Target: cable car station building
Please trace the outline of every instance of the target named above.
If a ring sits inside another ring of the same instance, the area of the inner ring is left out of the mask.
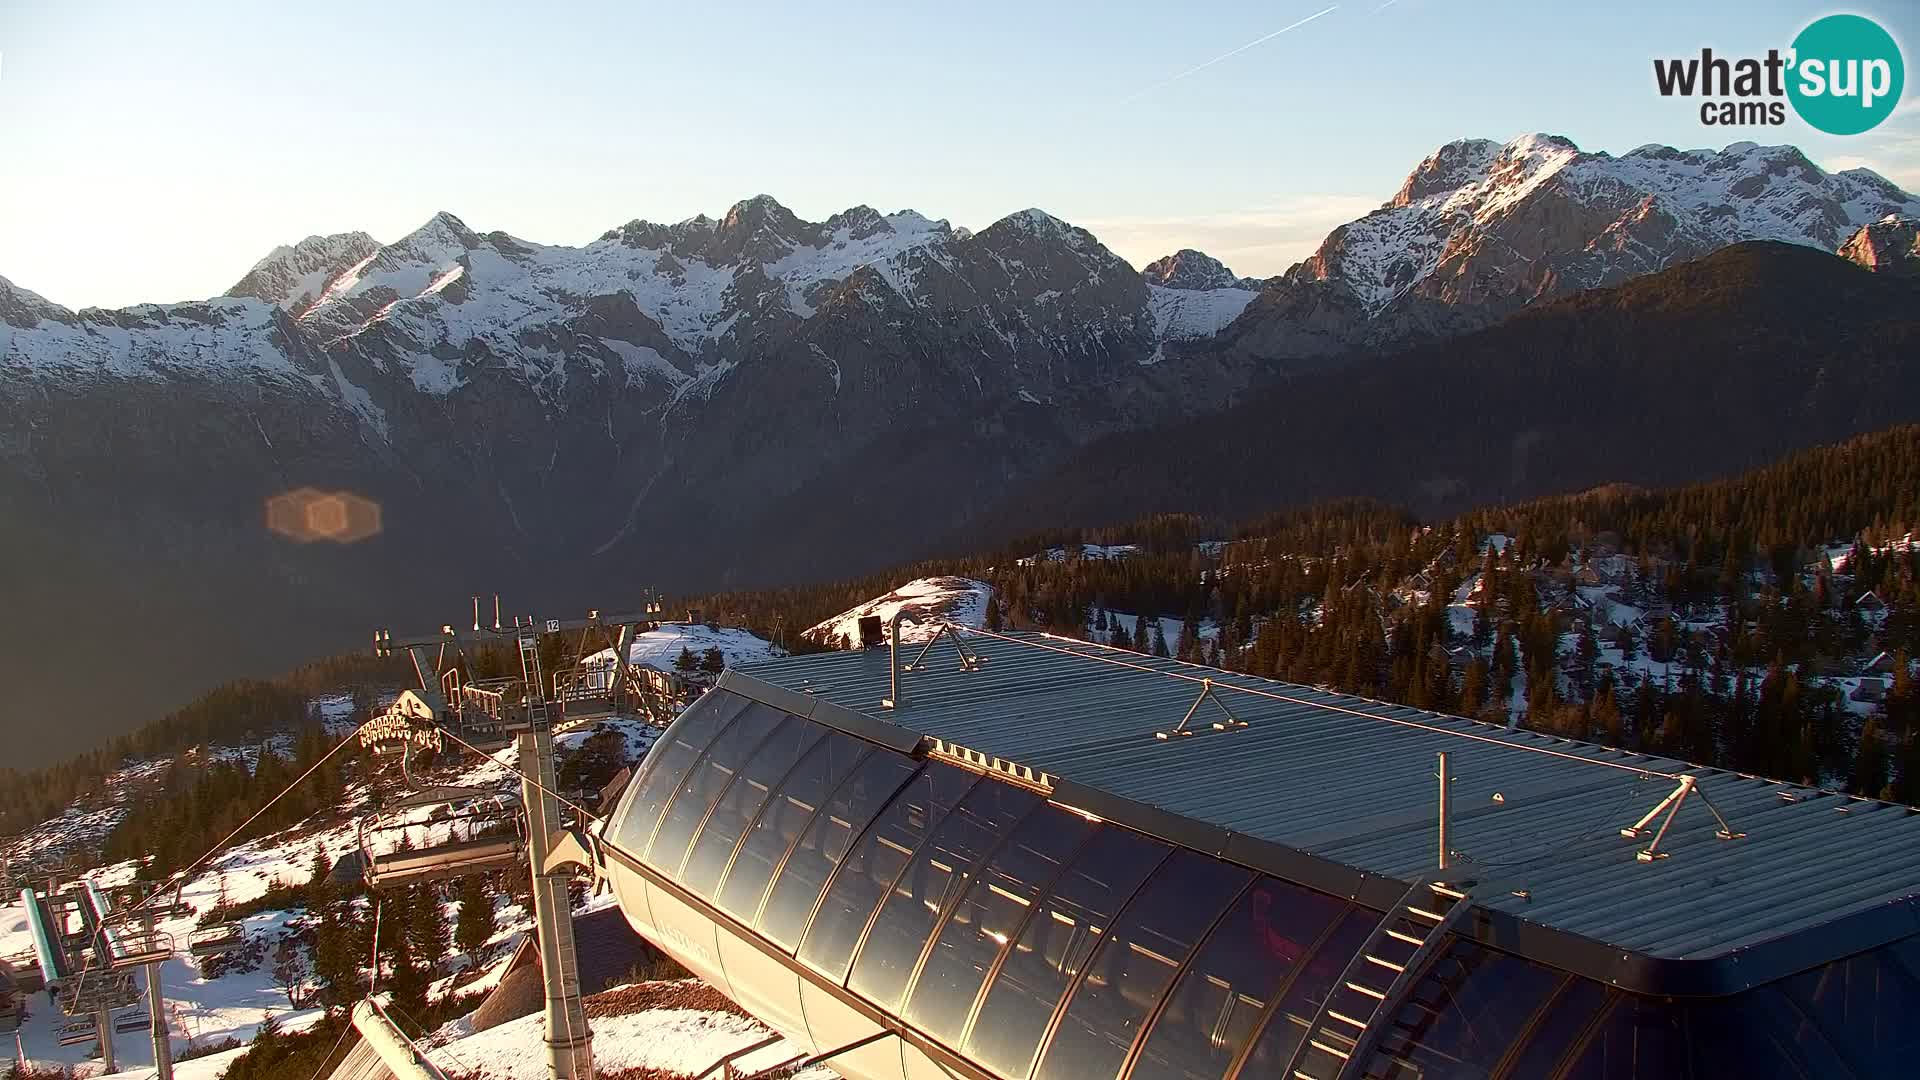
[[[1920,819],[1909,808],[1044,636],[962,632],[906,663],[883,649],[788,658],[735,669],[666,731],[608,821],[598,847],[623,912],[636,929],[737,1002],[853,1080],[1171,1080],[1899,1077],[1920,1076]]]

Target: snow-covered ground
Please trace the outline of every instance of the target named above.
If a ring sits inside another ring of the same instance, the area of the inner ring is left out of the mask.
[[[1131,639],[1137,631],[1138,615],[1119,611],[1101,611],[1096,609],[1092,614],[1088,629],[1089,635],[1104,633],[1109,640],[1113,628],[1122,629]],[[1183,619],[1175,617],[1160,616],[1156,620],[1171,655],[1178,655],[1182,647]],[[1204,619],[1197,626],[1197,639],[1204,642],[1218,638],[1219,626],[1213,619]],[[1098,630],[1098,624],[1103,613],[1106,617],[1110,629],[1103,632]],[[1151,622],[1148,629],[1150,635],[1153,627]]]
[[[935,621],[945,621],[976,628],[985,626],[987,608],[994,594],[990,585],[973,579],[953,576],[915,579],[889,593],[856,606],[807,630],[804,635],[810,639],[828,643],[838,640],[857,644],[859,637],[858,622],[861,617],[878,616],[884,625],[902,610],[918,624],[902,624],[902,641],[925,641],[939,631]]]
[[[603,1073],[635,1068],[648,1068],[692,1076],[725,1056],[773,1034],[761,1023],[729,1011],[682,1008],[658,1008],[622,1015],[592,1018],[594,1064]],[[453,1074],[484,1075],[489,1080],[543,1080],[548,1074],[544,1049],[545,1015],[537,1013],[469,1035],[463,1020],[443,1030],[454,1037],[429,1052],[434,1062]],[[736,1060],[736,1066],[746,1071],[771,1067],[807,1052],[784,1039]],[[833,1074],[818,1068],[800,1074],[811,1080],[828,1078]]]
[[[776,645],[744,629],[732,627],[713,627],[698,623],[671,623],[638,635],[629,651],[629,662],[643,664],[665,671],[672,671],[682,650],[689,650],[698,658],[710,648],[719,648],[729,667],[768,659],[782,654]],[[612,649],[605,649],[584,659],[584,665],[613,658]]]
[[[1093,544],[1081,544],[1077,548],[1053,547],[1040,554],[1020,558],[1017,565],[1030,566],[1045,562],[1061,562],[1071,558],[1100,559],[1123,559],[1138,554],[1140,550],[1139,545],[1129,544],[1103,545]]]

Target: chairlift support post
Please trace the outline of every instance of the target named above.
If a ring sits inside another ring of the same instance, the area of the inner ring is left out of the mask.
[[[552,835],[561,827],[552,733],[545,701],[541,699],[537,627],[529,620],[516,636],[521,657],[530,729],[517,737],[537,934],[545,990],[546,1034],[552,1080],[593,1080],[595,1074],[591,1046],[591,1033],[582,1002],[566,874],[547,872]]]
[[[173,1073],[169,1026],[166,1017],[161,974],[161,961],[146,964],[148,1021],[152,1037],[157,1080],[173,1080]],[[155,932],[155,913],[150,907],[143,912],[143,926],[150,938]]]
[[[114,1027],[111,1009],[103,1002],[94,1013],[94,1022],[101,1050],[101,1056],[104,1072],[109,1075],[117,1072],[114,1043]]]

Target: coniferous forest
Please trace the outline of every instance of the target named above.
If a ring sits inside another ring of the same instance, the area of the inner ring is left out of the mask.
[[[1585,739],[1909,802],[1920,801],[1920,706],[1911,669],[1920,648],[1920,427],[1906,426],[1805,452],[1737,477],[1666,491],[1613,486],[1425,522],[1377,502],[1338,501],[1234,523],[1185,514],[1161,514],[1115,527],[1042,533],[987,554],[936,560],[833,585],[717,594],[689,604],[804,650],[845,643],[804,640],[795,633],[917,576],[958,575],[993,586],[989,626],[1048,630],[1211,665]]]

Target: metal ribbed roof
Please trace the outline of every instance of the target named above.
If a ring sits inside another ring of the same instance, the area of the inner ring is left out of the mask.
[[[964,670],[953,644],[943,641],[901,677],[902,708],[890,710],[887,650],[817,654],[742,666],[737,675],[819,701],[1238,835],[1262,840],[1367,875],[1410,881],[1437,865],[1437,751],[1447,751],[1453,779],[1450,847],[1482,867],[1481,907],[1655,960],[1713,959],[1852,919],[1881,941],[1920,929],[1920,815],[1909,808],[1290,684],[1249,677],[1047,635],[963,632],[980,670]],[[1674,790],[1681,775],[1689,775],[1741,837],[1727,840],[1699,795],[1686,799],[1658,848],[1670,857],[1639,861],[1650,837],[1620,834]],[[1192,718],[1198,735],[1162,740],[1200,696],[1205,677],[1244,727],[1215,730],[1224,713],[1206,702]],[[1856,933],[1845,941],[1798,943],[1788,950],[1791,964],[1879,944]]]

